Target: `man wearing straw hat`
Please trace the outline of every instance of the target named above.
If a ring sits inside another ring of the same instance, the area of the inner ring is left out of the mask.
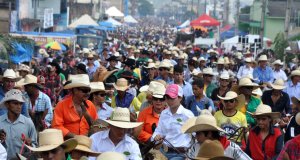
[[[64,89],[69,89],[71,94],[65,98],[57,104],[54,110],[54,115],[52,123],[52,127],[62,130],[64,138],[72,138],[76,135],[87,135],[90,127],[94,120],[98,119],[96,108],[92,102],[88,100],[89,96],[89,92],[91,91],[89,78],[87,74],[80,74],[76,75],[70,75],[69,78],[64,87]]]
[[[216,74],[214,73],[212,68],[205,68],[204,70],[203,68],[203,72],[202,75],[203,73],[204,87],[204,92],[208,98],[210,98],[213,90],[218,87],[213,83],[213,79]]]
[[[164,142],[163,143],[165,149],[161,149],[161,152],[169,159],[173,159],[183,160],[186,149],[190,147],[191,143],[191,136],[187,134],[181,133],[181,128],[184,122],[186,122],[190,118],[195,116],[190,110],[184,108],[180,103],[182,99],[183,95],[183,91],[181,87],[175,84],[167,86],[165,95],[167,103],[169,107],[162,112],[156,129],[151,138],[160,143]]]
[[[78,160],[82,158],[84,158],[88,159],[88,157],[96,157],[100,155],[102,153],[98,152],[95,152],[91,150],[92,145],[92,141],[89,137],[81,135],[78,135],[74,137],[75,139],[78,143],[78,145],[72,150],[70,154],[71,154],[72,159],[74,159]]]
[[[285,130],[286,131],[284,137],[284,139],[285,143],[296,136],[300,134],[300,125],[297,124],[296,119],[296,115],[299,113],[300,109],[300,98],[292,97],[292,114],[287,117],[290,117],[290,119]]]
[[[31,119],[28,118],[22,115],[21,112],[22,106],[25,101],[23,97],[23,93],[19,90],[15,89],[11,89],[10,91],[6,92],[5,96],[0,103],[1,105],[5,105],[8,111],[7,113],[1,116],[0,117],[0,140],[3,144],[4,141],[7,146],[7,159],[11,159],[16,157],[16,153],[19,153],[24,151],[24,144],[35,146],[37,141],[37,137],[35,127]]]
[[[271,68],[267,64],[268,60],[267,55],[261,55],[258,59],[258,64],[259,64],[253,71],[253,75],[254,79],[258,79],[254,82],[261,84],[267,85],[273,82],[274,78],[273,72]]]
[[[110,128],[110,129],[93,134],[90,138],[92,139],[92,150],[96,152],[101,152],[101,153],[105,152],[112,151],[118,152],[123,154],[126,156],[126,160],[132,159],[133,160],[142,160],[142,158],[139,147],[136,141],[134,140],[126,134],[128,129],[134,128],[139,126],[143,123],[137,122],[130,122],[130,114],[129,110],[130,109],[117,107],[114,111],[110,120],[105,120],[105,122],[109,124]],[[95,158],[90,157],[89,160],[94,160]]]
[[[288,78],[287,77],[286,73],[281,69],[283,65],[283,61],[282,63],[280,59],[275,61],[272,63],[272,64],[274,68],[273,71],[274,79],[284,79],[282,80],[287,81]]]
[[[292,71],[290,75],[290,80],[288,80],[285,84],[286,88],[283,91],[287,93],[289,96],[290,100],[291,100],[291,98],[294,97],[300,98],[300,70],[297,69],[297,70]],[[291,101],[290,102],[291,105],[292,103],[292,101]]]
[[[70,157],[66,157],[66,153],[67,153],[73,150],[78,144],[77,140],[74,138],[69,139],[65,141],[64,140],[63,135],[61,130],[53,129],[47,129],[39,133],[39,147],[33,147],[26,145],[32,152],[36,153],[38,157],[36,158],[40,158],[44,160],[67,160],[71,159]]]
[[[226,132],[221,128],[217,126],[217,122],[215,118],[211,114],[208,110],[202,110],[201,114],[200,116],[191,118],[186,121],[183,125],[181,129],[182,133],[188,133],[190,134],[195,133],[197,142],[195,142],[189,150],[188,152],[188,156],[193,159],[193,158],[197,156],[198,153],[203,153],[204,151],[208,151],[207,148],[204,148],[205,144],[205,141],[209,140],[214,141],[216,140],[220,142],[223,149],[223,155],[233,158],[237,160],[251,160],[251,158],[245,153],[242,150],[238,145],[231,141],[227,140],[225,136],[220,136],[220,132]]]
[[[237,75],[237,78],[240,79],[243,77],[244,77],[250,74],[251,76],[253,73],[253,69],[251,65],[252,61],[252,58],[248,57],[250,58],[245,58],[244,60],[245,64],[239,68]]]

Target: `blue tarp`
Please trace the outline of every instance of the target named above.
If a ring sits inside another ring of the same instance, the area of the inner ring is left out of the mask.
[[[114,31],[115,30],[115,26],[114,28],[113,23],[105,21],[101,21],[103,22],[99,22],[100,27],[104,30],[109,31]]]
[[[227,31],[226,31],[222,33],[221,32],[220,38],[223,40],[231,38],[235,36],[235,27],[233,27]],[[238,31],[238,35],[243,36],[247,35],[247,33],[242,31]]]
[[[12,44],[16,52],[15,54],[10,54],[10,60],[14,63],[16,64],[24,62],[30,62],[32,58],[33,52],[33,46],[26,45],[17,43],[14,43]]]

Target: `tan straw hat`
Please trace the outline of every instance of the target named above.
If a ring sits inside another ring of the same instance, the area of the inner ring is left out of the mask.
[[[159,66],[157,67],[160,68],[166,68],[170,69],[171,67],[170,63],[168,63],[168,62],[164,60],[165,61],[160,62]]]
[[[296,69],[298,70],[293,70],[291,73],[290,77],[296,76],[300,76],[300,70]]]
[[[150,69],[151,68],[156,68],[156,67],[155,63],[152,62],[147,64],[149,65],[144,68]]]
[[[90,87],[91,89],[90,94],[95,93],[93,92],[105,91],[104,83],[102,82],[92,82],[90,83]]]
[[[201,114],[200,116],[191,118],[184,123],[181,129],[182,132],[185,133],[191,133],[201,131],[218,131],[225,132],[222,128],[218,127],[217,124],[215,117],[211,115],[205,114]]]
[[[284,80],[280,79],[276,79],[275,82],[274,82],[271,84],[270,84],[273,89],[278,90],[283,90],[285,87],[286,89],[285,85]]]
[[[262,55],[258,58],[258,61],[268,61],[267,55],[264,54]]]
[[[215,73],[214,73],[212,68],[208,67],[209,68],[204,68],[202,74],[205,75],[211,75],[215,76]]]
[[[219,99],[220,98],[222,100],[227,100],[236,99],[237,103],[238,101],[236,108],[239,108],[245,105],[245,96],[243,94],[237,95],[237,93],[233,91],[230,91],[226,93],[225,97],[224,97],[217,95]],[[225,107],[224,101],[222,101],[222,102]]]
[[[91,150],[92,145],[92,141],[89,137],[82,135],[75,135],[74,139],[75,138],[77,140],[78,144],[74,150],[78,150],[83,152],[88,153],[88,155],[92,157],[96,157],[100,155],[102,153],[98,152],[95,152]]]
[[[239,84],[234,86],[233,86],[231,90],[237,93],[239,93],[239,88],[242,87],[255,87],[252,89],[257,89],[259,87],[258,84],[252,82],[250,78],[244,77],[239,80]]]
[[[282,63],[280,59],[277,60],[272,63],[272,65],[277,65],[275,64],[282,66],[283,65],[283,61]]]
[[[237,93],[233,91],[230,91],[226,93],[225,97],[223,97],[218,95],[216,96],[222,100],[229,100],[234,99],[238,97]]]
[[[220,76],[220,79],[225,79],[226,80],[230,79],[230,76],[228,72],[227,71],[223,71]]]
[[[254,90],[253,89],[252,94],[259,96],[260,98],[263,94],[262,90],[259,88],[258,88]]]
[[[134,128],[139,126],[143,124],[143,122],[130,122],[130,113],[128,108],[124,108],[118,107],[116,108],[115,108],[110,119],[111,120],[103,120],[106,122],[111,125],[121,128],[125,128],[129,129],[130,128]]]
[[[119,91],[125,91],[129,88],[128,81],[124,78],[119,78],[116,83],[117,84],[113,84],[114,88]]]
[[[29,74],[27,74],[24,78],[17,82],[19,85],[23,86],[27,85],[32,84],[40,86],[40,85],[37,80],[37,77],[33,75]]]
[[[299,106],[300,104],[300,98],[294,97],[294,95],[291,99],[291,100],[293,104],[294,105]]]
[[[250,63],[252,62],[252,58],[250,57],[248,57],[244,59],[245,62]]]
[[[296,122],[299,126],[300,124],[300,112],[298,112],[295,117]]]
[[[217,64],[225,64],[225,62],[224,58],[220,57],[217,62]]]
[[[79,74],[75,75],[69,75],[69,80],[65,83],[67,83],[64,87],[64,89],[69,89],[81,87],[86,87],[90,88],[90,83],[89,76],[86,74]]]
[[[126,160],[126,159],[125,155],[117,152],[106,152],[102,153],[99,157],[98,155],[97,160]]]
[[[275,119],[280,118],[281,114],[280,112],[272,112],[272,110],[270,106],[266,105],[261,103],[257,108],[255,112],[251,114],[253,115],[252,116],[256,117],[259,116],[268,116],[272,118],[273,119]]]
[[[158,82],[156,82],[157,84],[155,88],[152,93],[152,96],[158,98],[163,98],[165,94],[166,90],[166,87],[162,84]]]
[[[63,146],[65,152],[69,152],[73,150],[77,145],[78,143],[76,139],[74,138],[69,139],[65,141],[64,140],[62,131],[57,129],[45,129],[44,131],[40,132],[39,133],[39,147],[35,148],[30,146],[25,145],[32,151],[35,152],[39,152],[50,151],[60,146]]]
[[[20,90],[16,89],[12,89],[7,92],[5,94],[4,98],[1,100],[0,105],[2,107],[3,107],[5,102],[14,100],[20,102],[25,102],[25,100],[23,96],[23,94]]]
[[[223,146],[220,142],[219,140],[210,140],[208,139],[203,142],[200,147],[199,152],[196,158],[193,159],[204,160],[233,160],[233,158],[227,157],[224,154],[224,150]]]
[[[19,81],[22,77],[17,76],[16,72],[12,69],[6,69],[3,74],[3,75],[0,76],[0,81],[3,81],[3,78],[11,79],[15,81]]]
[[[25,71],[29,73],[31,72],[31,71],[29,66],[24,64],[20,64],[18,70],[19,71]]]

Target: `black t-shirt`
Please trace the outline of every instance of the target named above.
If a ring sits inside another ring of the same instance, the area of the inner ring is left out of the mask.
[[[295,115],[290,121],[290,122],[287,127],[286,132],[284,136],[284,141],[285,143],[289,140],[294,138],[295,137],[300,134],[300,125],[297,124],[295,119]],[[292,136],[293,134],[293,138]]]

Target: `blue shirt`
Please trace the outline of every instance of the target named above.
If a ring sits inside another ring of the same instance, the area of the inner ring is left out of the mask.
[[[29,114],[26,106],[23,104],[21,112],[21,114],[27,117],[29,117]],[[0,106],[0,116],[1,116],[7,113],[7,108],[3,105],[4,106]],[[0,101],[2,101],[2,100],[5,96],[4,90],[2,85],[1,87],[0,85]]]
[[[184,80],[183,85],[179,85],[181,88],[182,86],[183,92],[184,97],[188,97],[192,95],[194,95],[193,92],[192,85],[189,83],[185,81]],[[174,82],[173,80],[171,84],[174,84]]]
[[[46,120],[48,127],[52,123],[53,115],[52,107],[50,98],[44,93],[40,91],[39,90],[39,95],[35,102],[34,111],[37,112],[44,112],[47,108],[48,110],[48,112],[45,118],[45,122]],[[26,108],[29,108],[27,109],[32,110],[33,106],[32,105],[29,97],[27,93],[25,94],[24,95],[25,99],[26,99],[24,104],[26,105]]]
[[[253,71],[253,78],[256,79],[258,79],[254,81],[257,82],[255,83],[266,82],[272,83],[274,79],[273,70],[272,71],[271,67],[267,66],[265,67],[267,68],[263,69],[260,67],[256,67]]]
[[[167,84],[173,84],[173,81],[169,76],[167,80],[165,80],[160,76],[159,76],[154,79],[156,80],[162,80],[166,81]]]
[[[292,102],[291,98],[293,97],[300,98],[300,83],[298,83],[295,85],[293,84],[291,80],[289,80],[289,81],[285,83],[286,88],[282,90],[285,92],[289,95],[290,100],[290,104],[292,104]]]
[[[199,116],[200,114],[197,109],[198,107],[200,110],[207,109],[210,107],[211,107],[212,111],[215,111],[214,103],[213,102],[210,98],[206,97],[206,96],[201,99],[200,101],[196,101],[195,96],[194,95],[187,97],[187,98],[185,102],[186,102],[186,108],[190,109],[193,113],[195,116]]]

